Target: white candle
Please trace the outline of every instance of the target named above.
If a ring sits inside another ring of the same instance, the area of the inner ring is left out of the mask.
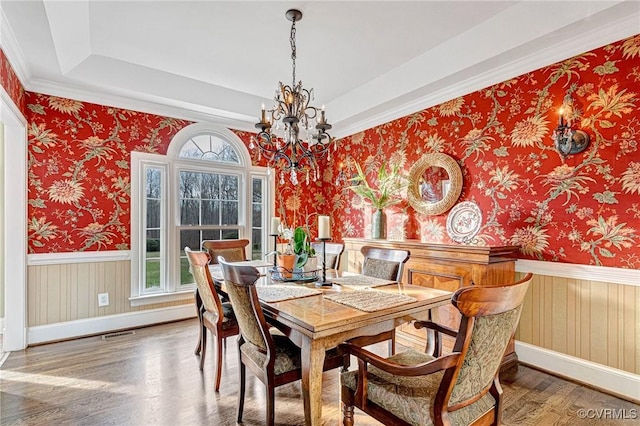
[[[318,237],[321,239],[326,238],[330,238],[330,233],[329,216],[324,216],[320,215],[319,217],[318,215]]]
[[[271,222],[271,235],[278,234],[279,234],[279,230],[281,222],[280,219],[280,217],[272,217]]]

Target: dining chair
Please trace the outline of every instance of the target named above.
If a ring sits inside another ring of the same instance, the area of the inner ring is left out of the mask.
[[[223,240],[202,240],[202,249],[208,252],[211,257],[210,264],[217,264],[217,260],[218,256],[223,256],[227,261],[232,262],[247,260],[246,249],[250,242],[248,239],[227,239]]]
[[[390,249],[364,245],[366,246],[361,247],[361,252],[364,258],[362,265],[362,275],[394,281],[400,282],[402,276],[404,263],[408,261],[410,254],[408,250]],[[395,354],[395,349],[396,333],[394,329],[374,336],[362,336],[349,341],[359,346],[366,346],[384,341],[389,341],[389,355]]]
[[[339,349],[345,355],[353,355],[358,361],[358,369],[341,374],[341,396],[344,426],[354,426],[354,406],[385,424],[402,425],[477,425],[500,424],[502,408],[502,390],[499,380],[499,366],[518,324],[523,301],[533,276],[529,273],[520,281],[507,285],[462,287],[452,295],[451,303],[461,312],[462,318],[457,331],[429,321],[416,321],[416,328],[427,328],[456,338],[453,352],[439,357],[412,349],[394,355],[388,358],[382,358],[360,347],[347,343],[340,344]]]
[[[190,271],[194,278],[198,289],[197,296],[201,301],[199,312],[199,343],[195,354],[200,356],[199,368],[203,371],[207,346],[207,329],[215,337],[216,351],[216,368],[215,391],[219,390],[221,380],[222,364],[222,346],[225,338],[231,336],[239,334],[239,328],[230,302],[222,303],[215,289],[209,269],[209,256],[207,252],[201,251],[192,251],[188,246],[184,250],[190,265]]]
[[[255,284],[259,276],[258,270],[251,266],[234,265],[219,257],[218,261],[222,268],[226,289],[234,308],[240,329],[240,336],[238,340],[240,383],[237,417],[238,424],[242,421],[245,393],[245,379],[247,366],[266,386],[266,425],[273,425],[275,413],[274,408],[275,388],[279,386],[299,380],[301,376],[301,350],[286,336],[287,330],[283,324],[275,325],[283,332],[279,332],[266,322],[262,307],[259,301]],[[348,365],[348,361],[342,359],[335,348],[326,352],[323,371]]]
[[[326,269],[331,269],[338,270],[340,265],[341,256],[344,251],[344,244],[340,243],[327,243],[317,242],[311,242],[311,246],[315,251],[317,256],[319,256],[319,266],[323,265],[321,264],[323,245],[325,250]]]

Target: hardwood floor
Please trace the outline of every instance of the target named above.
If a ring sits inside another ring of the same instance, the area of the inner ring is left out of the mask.
[[[195,319],[134,330],[135,334],[124,335],[103,339],[99,336],[29,348],[25,351],[11,353],[0,370],[0,425],[235,425],[238,382],[235,338],[228,339],[220,393],[214,391],[213,349],[209,348],[204,373],[199,371],[197,357],[193,354],[198,332]],[[503,383],[504,393],[503,424],[508,425],[632,425],[640,416],[640,406],[552,376],[521,365],[514,383]],[[276,425],[300,425],[305,424],[299,382],[279,388],[276,392]],[[245,425],[262,425],[264,421],[264,386],[248,372],[244,420]],[[327,426],[340,424],[338,370],[324,373],[323,400],[323,417]],[[380,425],[363,414],[356,412],[355,425]],[[628,417],[636,415],[636,420],[613,419],[607,408]],[[592,410],[589,419],[577,418],[580,409]],[[380,344],[379,351],[386,354],[386,344]]]

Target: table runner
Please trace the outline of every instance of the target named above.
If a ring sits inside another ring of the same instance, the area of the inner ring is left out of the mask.
[[[270,303],[316,295],[323,293],[318,290],[310,288],[298,286],[274,285],[266,285],[264,286],[256,286],[259,299],[266,303]]]
[[[353,291],[345,291],[337,293],[325,294],[323,298],[367,312],[372,312],[400,305],[417,301],[416,298],[400,294],[392,293],[376,290],[357,290]]]
[[[354,275],[350,276],[345,276],[333,278],[331,280],[334,284],[338,284],[344,287],[351,288],[361,289],[387,285],[391,284],[395,284],[398,282],[389,280],[372,277],[361,275]]]

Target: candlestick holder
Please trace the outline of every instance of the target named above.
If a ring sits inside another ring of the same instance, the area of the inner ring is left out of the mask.
[[[325,286],[331,286],[332,282],[326,280],[326,242],[331,240],[331,238],[318,238],[315,240],[323,242],[322,243],[322,250],[323,254],[322,265],[322,280],[317,282],[318,285]]]
[[[270,236],[272,236],[274,240],[274,247],[273,254],[274,252],[273,261],[273,270],[276,271],[277,271],[277,239],[279,234],[270,234]]]

